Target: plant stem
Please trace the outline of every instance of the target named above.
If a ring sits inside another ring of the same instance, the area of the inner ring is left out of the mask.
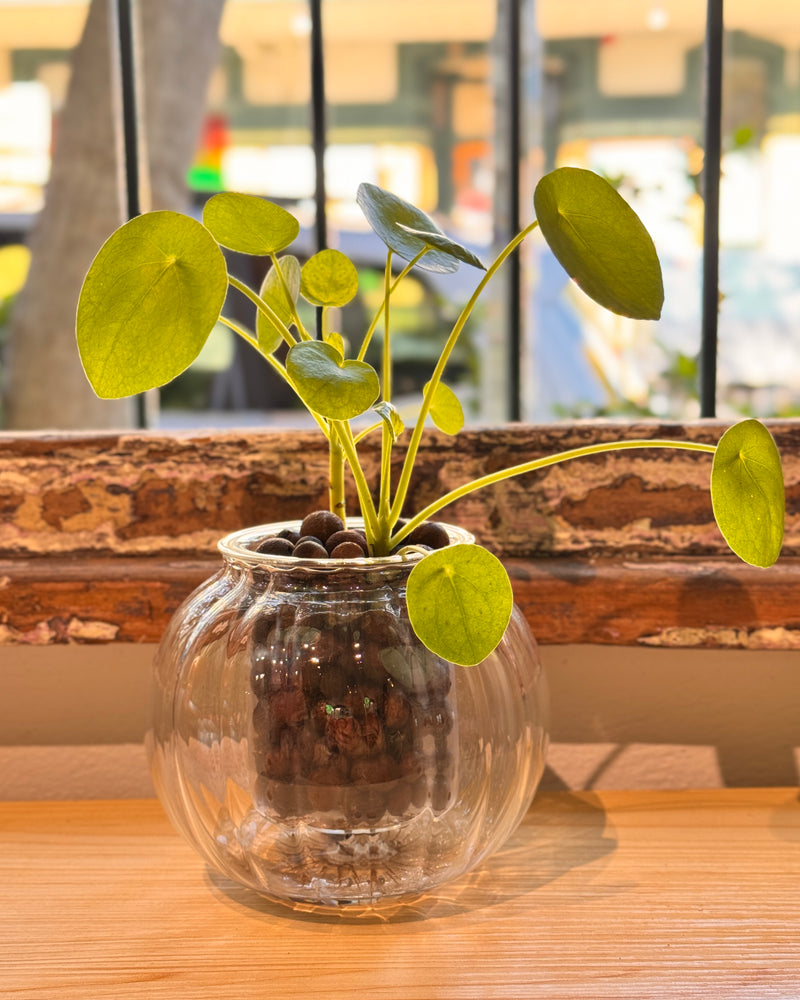
[[[269,305],[256,293],[240,280],[229,274],[228,277],[229,284],[241,292],[252,301],[261,312],[266,316],[288,345],[292,346],[297,342],[289,329]]]
[[[330,474],[329,499],[330,511],[339,516],[346,526],[346,502],[344,480],[345,457],[337,435],[329,435],[329,466]]]
[[[378,533],[378,523],[377,516],[370,492],[369,487],[360,464],[351,429],[348,421],[331,420],[330,425],[332,433],[331,440],[335,434],[354,479],[368,542],[372,545]]]
[[[611,451],[638,448],[666,448],[714,453],[717,446],[698,442],[680,441],[661,439],[633,439],[626,441],[617,441],[585,446],[527,462],[481,477],[453,490],[430,504],[416,515],[399,531],[390,538],[390,544],[393,548],[418,526],[450,503],[486,486],[520,475],[573,459]]]
[[[384,332],[382,358],[382,397],[384,401],[391,403],[392,386],[391,344],[390,339],[390,306],[391,284],[391,268],[392,252],[390,248],[387,254],[384,278],[384,301],[383,305],[384,319]]]
[[[460,314],[443,349],[427,387],[406,454],[390,515],[390,519],[394,524],[400,516],[407,493],[426,418],[430,410],[435,393],[448,360],[467,321],[486,286],[506,259],[529,234],[539,225],[535,220],[514,237],[499,254],[487,270]]]
[[[272,355],[262,351],[255,337],[243,327],[221,314],[218,320],[251,345],[271,366],[299,398],[299,394],[285,367]],[[307,407],[306,408],[324,434],[327,440],[331,441],[331,435],[326,420]]]
[[[357,444],[359,443],[372,432],[384,426],[382,420],[365,428],[354,436],[354,443]]]
[[[392,528],[389,521],[390,505],[391,456],[393,441],[393,433],[385,421],[382,432],[380,478],[378,516],[378,536],[375,540],[378,555],[385,554],[383,550],[387,543]],[[388,250],[384,275],[384,331],[382,361],[382,398],[384,402],[391,404],[392,382],[390,327],[391,263],[393,250]]]
[[[383,315],[384,310],[385,298],[375,314],[364,336],[359,352],[357,356],[357,360],[363,360],[377,325]],[[405,266],[395,279],[391,286],[390,293],[393,293],[399,284],[409,272],[418,262],[431,248],[426,246]]]

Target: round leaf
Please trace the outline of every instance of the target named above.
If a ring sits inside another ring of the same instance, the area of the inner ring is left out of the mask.
[[[297,301],[300,285],[300,267],[297,257],[286,255],[277,261],[292,300],[290,305],[286,292],[275,265],[268,270],[260,290],[260,296],[272,309],[288,328],[294,321],[291,305]],[[284,340],[282,333],[261,310],[257,310],[256,329],[259,346],[265,354],[271,354]]]
[[[534,205],[539,226],[553,253],[567,272],[589,296],[601,305],[618,314],[641,319],[659,319],[664,296],[660,264],[651,238],[638,216],[608,182],[593,172],[577,168],[564,167],[554,170],[539,181],[534,193]]]
[[[404,200],[372,184],[362,183],[358,188],[357,201],[371,227],[389,248],[404,259],[411,260],[422,250],[432,245],[429,239],[422,239],[416,232],[421,232],[428,236],[437,235],[447,240],[446,236],[430,217]],[[425,270],[443,273],[456,271],[459,265],[458,258],[447,249],[431,249],[416,265]]]
[[[344,339],[341,334],[335,331],[330,331],[326,333],[324,338],[326,343],[330,344],[343,359],[347,352],[347,346]]]
[[[228,286],[226,265],[222,252],[210,233],[197,221],[174,212],[163,211],[138,216],[116,231],[101,248],[86,275],[79,299],[76,323],[78,346],[85,372],[98,397],[117,398],[139,393],[171,381],[195,360],[220,314]]]
[[[499,559],[478,545],[459,544],[437,550],[424,558],[414,567],[409,576],[406,596],[410,621],[417,636],[430,650],[447,660],[465,666],[472,666],[484,660],[503,638],[513,607],[513,594],[508,576]]]
[[[785,498],[780,456],[774,440],[766,427],[757,420],[749,419],[736,424],[727,430],[720,440],[714,455],[711,479],[711,496],[716,521],[728,545],[745,562],[762,567],[770,566],[778,559],[783,539]]]
[[[452,435],[458,434],[464,424],[464,416],[461,404],[454,392],[445,383],[439,382],[435,390],[430,410],[430,415],[437,428],[447,434]],[[424,386],[424,393],[428,390],[429,383]]]
[[[267,255],[284,249],[295,240],[299,232],[299,222],[285,209],[260,197],[237,193],[223,192],[213,196],[206,202],[203,212],[203,223],[220,244],[234,251],[254,255]]]
[[[379,394],[380,388],[378,375],[368,363],[351,360],[345,361],[332,344],[318,341],[304,341],[293,346],[287,354],[287,370],[303,401],[311,410],[326,418],[338,420],[348,420],[368,410]]]
[[[352,300],[358,291],[358,273],[351,261],[340,251],[333,249],[325,249],[313,255],[302,268],[300,290],[305,299],[316,306],[342,307]]]

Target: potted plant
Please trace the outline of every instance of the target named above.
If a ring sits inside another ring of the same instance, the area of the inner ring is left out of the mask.
[[[187,600],[162,639],[156,665],[156,710],[150,750],[158,790],[173,821],[211,863],[236,879],[274,897],[329,904],[368,904],[415,895],[461,873],[501,844],[527,810],[542,770],[546,734],[541,669],[533,640],[514,604],[509,578],[498,559],[458,528],[438,524],[438,513],[449,503],[479,488],[564,460],[622,448],[669,447],[712,452],[711,493],[715,518],[730,547],[745,561],[768,567],[779,555],[783,526],[783,484],[777,448],[765,426],[752,419],[734,425],[716,444],[658,440],[599,443],[485,475],[412,513],[403,510],[415,460],[428,417],[445,433],[456,434],[464,423],[460,402],[443,380],[448,360],[481,293],[505,260],[536,227],[581,288],[603,307],[634,318],[658,318],[664,296],[660,268],[653,242],[636,214],[607,182],[587,170],[563,167],[542,177],[533,196],[537,220],[512,239],[488,268],[415,207],[374,185],[361,184],[357,203],[387,247],[383,300],[359,343],[347,344],[329,319],[358,292],[358,275],[352,263],[337,250],[322,250],[302,265],[287,250],[300,232],[298,221],[283,208],[252,196],[224,192],[208,200],[201,222],[173,212],[155,212],[127,222],[101,248],[85,279],[77,314],[78,345],[87,375],[98,396],[119,398],[167,383],[193,362],[217,321],[225,324],[260,352],[303,402],[330,445],[330,510],[298,513],[297,523],[245,528],[220,542],[225,568]],[[461,263],[484,271],[432,370],[413,428],[406,429],[392,398],[392,297],[412,267],[453,272]],[[222,248],[269,258],[271,267],[258,291],[229,274]],[[372,433],[381,437],[380,482],[370,485],[359,461],[359,444]],[[230,288],[253,304],[254,323],[249,329],[221,313]],[[297,308],[300,297],[321,310],[321,337],[306,329]],[[383,337],[379,372],[363,359],[380,323]],[[347,516],[345,499],[348,470],[361,511],[358,520]],[[397,482],[392,481],[394,450],[405,451]],[[281,343],[289,347],[284,364],[274,356]]]

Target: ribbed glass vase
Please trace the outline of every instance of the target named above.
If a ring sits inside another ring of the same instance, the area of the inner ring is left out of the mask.
[[[236,532],[219,542],[224,568],[201,586],[182,604],[164,635],[156,658],[152,725],[147,743],[157,791],[173,823],[217,871],[274,899],[330,906],[368,906],[414,898],[468,871],[503,843],[527,811],[543,769],[546,740],[546,688],[535,641],[517,608],[500,646],[480,665],[466,669],[443,660],[421,645],[410,627],[405,601],[406,580],[419,555],[349,560],[311,560],[257,553],[263,539],[293,525],[281,523]],[[473,542],[470,534],[448,526],[451,542]]]

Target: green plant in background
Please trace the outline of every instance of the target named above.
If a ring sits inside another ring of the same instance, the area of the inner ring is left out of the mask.
[[[480,488],[572,458],[629,448],[678,448],[712,453],[711,494],[715,518],[730,548],[746,562],[767,567],[778,558],[783,536],[784,494],[779,454],[771,435],[759,421],[745,420],[727,431],[716,446],[687,441],[629,440],[591,445],[494,472],[457,488],[406,519],[401,519],[413,469],[428,416],[442,432],[456,435],[464,423],[460,402],[443,380],[447,363],[484,289],[509,255],[538,227],[563,267],[595,301],[618,314],[641,319],[658,319],[663,301],[661,269],[652,240],[636,214],[605,180],[586,170],[562,167],[542,177],[533,195],[537,219],[512,239],[487,269],[467,248],[449,239],[425,213],[375,185],[361,184],[357,202],[387,249],[382,301],[359,343],[349,346],[330,322],[332,311],[347,304],[359,290],[357,270],[344,254],[328,248],[303,264],[286,252],[299,233],[299,222],[283,208],[257,197],[225,192],[208,199],[201,222],[173,212],[157,212],[135,218],[112,235],[99,252],[85,279],[77,313],[77,342],[87,376],[98,396],[115,399],[166,384],[193,363],[218,320],[257,349],[299,396],[330,444],[330,510],[345,517],[345,469],[351,472],[371,553],[378,557],[397,550],[420,524],[436,516],[446,505]],[[435,653],[468,666],[483,660],[502,638],[512,610],[512,588],[502,564],[481,546],[451,545],[424,556],[410,574],[407,596],[410,621],[420,639]],[[453,326],[429,380],[413,427],[406,429],[392,400],[391,298],[412,267],[451,273],[462,263],[485,272]],[[272,265],[258,292],[228,273],[222,248],[270,258]],[[359,444],[372,433],[381,435],[381,470],[375,492],[359,462]],[[230,287],[252,301],[256,320],[250,330],[220,314]],[[322,337],[318,340],[306,329],[297,311],[300,298],[322,309]],[[382,360],[378,370],[363,360],[378,323],[383,322]],[[391,483],[392,453],[402,442],[405,452],[397,483]],[[273,354],[282,342],[289,346],[284,365]],[[371,413],[372,422],[357,430],[352,421]],[[395,255],[407,263],[397,275],[391,266]]]
[[[29,271],[31,254],[26,246],[19,244],[11,244],[0,247],[0,361],[7,337],[7,328],[13,304],[18,294],[24,285]],[[0,427],[3,426],[2,412],[0,412]],[[3,367],[0,363],[0,375]]]

